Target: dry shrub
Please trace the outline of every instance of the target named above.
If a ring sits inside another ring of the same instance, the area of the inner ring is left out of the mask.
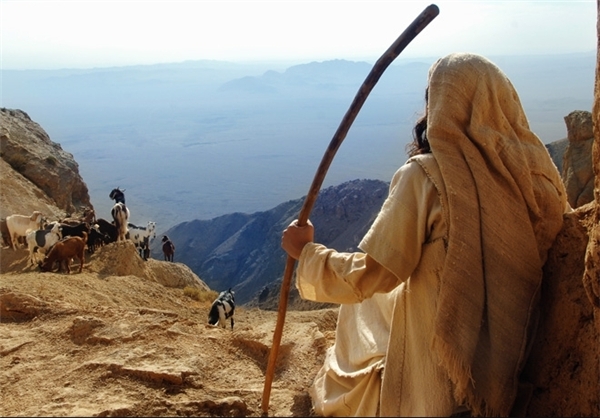
[[[202,302],[212,302],[218,295],[217,291],[211,290],[206,291],[195,287],[187,286],[183,290],[183,294],[197,301]]]

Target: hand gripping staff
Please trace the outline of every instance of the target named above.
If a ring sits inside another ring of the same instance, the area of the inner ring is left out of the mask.
[[[431,4],[414,20],[376,62],[357,93],[350,107],[344,116],[327,149],[318,168],[298,218],[298,225],[302,226],[306,224],[326,174],[335,154],[345,137],[367,97],[385,70],[391,63],[404,49],[439,13],[439,9],[435,4]],[[280,293],[280,298],[277,321],[267,367],[261,407],[264,415],[268,413],[269,401],[275,366],[283,329],[287,307],[291,280],[296,262],[292,257],[288,256]]]

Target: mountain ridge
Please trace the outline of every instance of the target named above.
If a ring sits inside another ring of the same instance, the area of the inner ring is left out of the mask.
[[[164,232],[176,245],[175,259],[185,262],[214,290],[235,289],[238,302],[244,304],[257,300],[264,288],[271,286],[271,282],[278,280],[282,274],[287,256],[280,247],[281,232],[298,214],[305,198],[301,198],[282,203],[269,210],[250,214],[236,213],[225,215],[209,220],[196,220],[180,224]],[[375,218],[387,194],[389,183],[377,180],[363,180],[350,181],[321,190],[314,205],[311,220],[318,232],[316,239],[341,251],[355,251],[359,240],[365,234]],[[159,239],[151,244],[151,255],[158,259],[163,256]]]
[[[248,66],[228,63],[200,62],[75,71],[67,70],[3,71],[3,107],[27,110],[29,115],[44,127],[53,139],[75,156],[97,212],[107,218],[111,205],[106,194],[118,185],[128,190],[128,201],[135,210],[132,222],[141,225],[154,220],[160,232],[182,221],[211,218],[236,211],[248,213],[266,210],[306,192],[317,163],[369,69],[369,62],[332,60],[277,67],[271,64]],[[422,109],[428,67],[436,58],[399,59],[386,70],[364,105],[329,171],[324,188],[360,177],[388,181],[405,159],[404,145],[409,141],[412,126]],[[562,118],[573,109],[591,109],[594,54],[581,54],[505,57],[492,57],[511,78],[520,94],[532,126],[545,144],[566,137]],[[219,91],[227,83],[238,84],[237,88]],[[268,88],[270,93],[260,94],[262,88]]]

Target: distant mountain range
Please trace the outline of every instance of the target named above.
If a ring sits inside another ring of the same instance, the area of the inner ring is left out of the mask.
[[[2,70],[2,106],[24,110],[47,131],[52,139],[73,155],[88,186],[92,203],[100,217],[108,218],[112,203],[107,194],[116,186],[126,189],[133,223],[142,225],[155,220],[159,233],[185,222],[208,220],[227,214],[261,212],[306,193],[324,151],[347,109],[371,67],[371,63],[333,60],[278,68],[261,65],[245,65],[213,61],[77,70],[20,71]],[[405,146],[409,142],[413,123],[421,113],[428,68],[437,57],[417,59],[400,59],[390,66],[364,105],[335,159],[324,182],[327,187],[358,179],[389,180],[396,168],[406,160]],[[533,128],[546,144],[565,137],[564,116],[576,109],[591,110],[596,51],[584,54],[502,57],[490,57],[505,70],[519,91]]]

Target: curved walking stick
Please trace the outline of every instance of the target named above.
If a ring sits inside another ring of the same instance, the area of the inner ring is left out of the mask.
[[[385,70],[391,63],[404,49],[439,13],[439,9],[435,4],[431,4],[415,19],[377,61],[361,86],[332,139],[324,155],[316,173],[298,218],[298,225],[302,226],[306,224],[326,174],[335,154],[345,137],[367,97]],[[277,322],[274,334],[267,367],[261,407],[264,414],[268,414],[269,401],[275,366],[284,324],[288,301],[291,280],[296,260],[288,256],[281,288]]]

